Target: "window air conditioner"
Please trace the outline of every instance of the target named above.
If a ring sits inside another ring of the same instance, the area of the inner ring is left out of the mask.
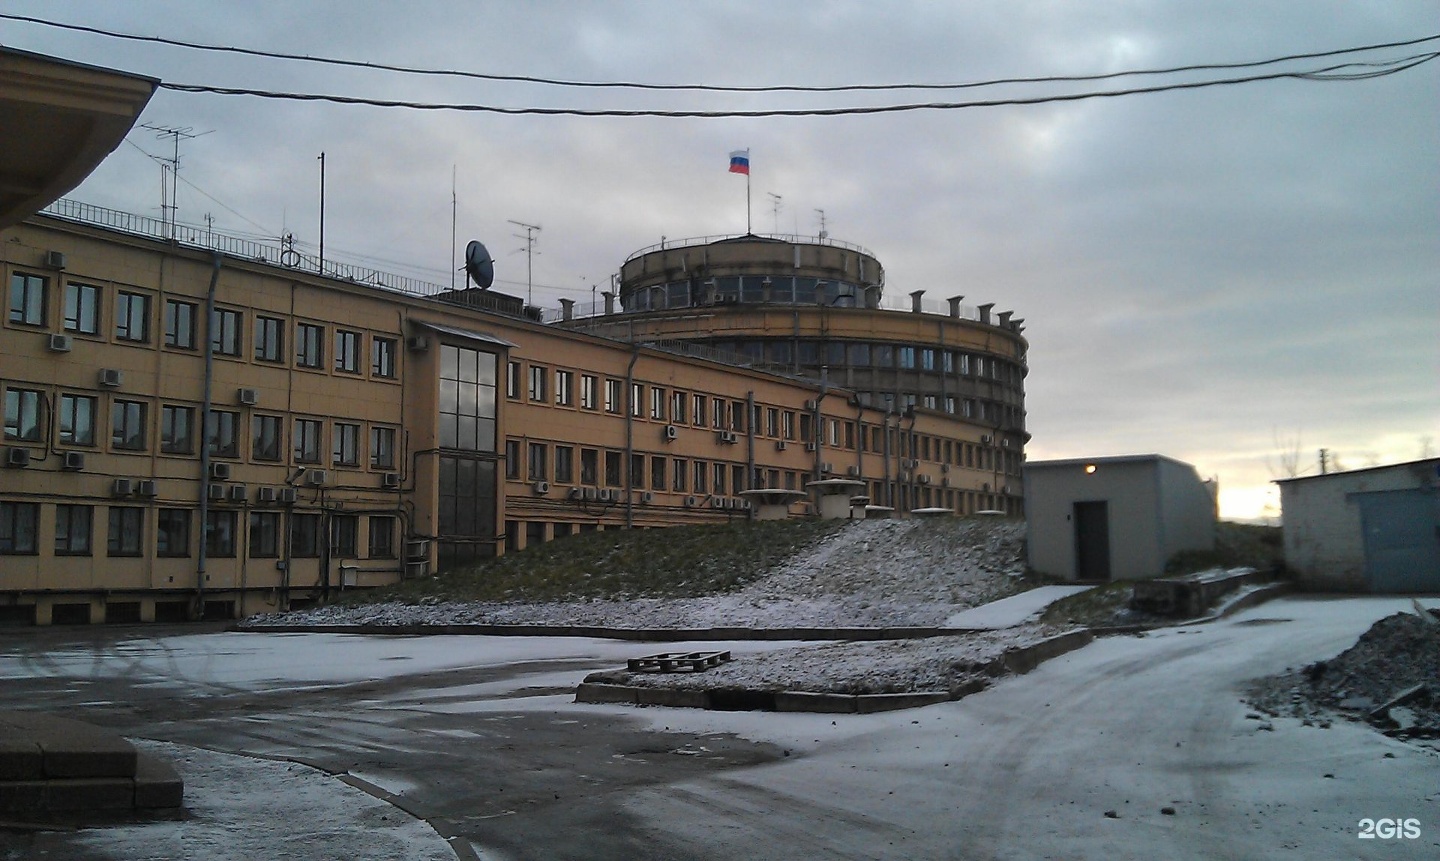
[[[131,479],[121,478],[117,478],[112,481],[111,490],[112,496],[120,497],[129,496],[133,491],[134,487],[134,483]]]
[[[247,487],[243,484],[233,484],[228,489],[228,497],[231,502],[242,503],[246,501],[247,495]]]
[[[57,352],[67,352],[71,351],[73,344],[73,340],[70,335],[60,334],[49,334],[47,341],[47,347],[50,351]]]
[[[157,483],[153,480],[141,480],[137,483],[136,490],[136,495],[143,497],[152,498],[158,495],[158,490]]]
[[[260,487],[257,492],[257,502],[264,504],[273,504],[276,500],[276,489],[273,487]]]
[[[399,473],[389,472],[382,475],[382,487],[388,489],[396,489],[400,487],[401,483],[401,477]]]
[[[297,500],[298,493],[295,487],[286,487],[278,488],[277,497],[278,502],[285,504],[294,504]]]
[[[209,499],[213,501],[223,500],[225,495],[225,489],[224,485],[211,483],[207,487],[207,494]]]
[[[814,442],[806,442],[805,445],[805,450],[808,452],[814,452],[818,450],[818,444]]]
[[[322,486],[326,484],[328,480],[328,473],[326,470],[314,469],[308,469],[305,475],[305,480],[308,485],[315,486]]]
[[[570,500],[582,500],[584,497],[584,489],[579,487],[571,487],[567,493],[567,498]]]
[[[847,476],[854,478],[860,476],[860,468],[856,466],[851,466],[847,468]]]
[[[6,465],[12,467],[24,467],[29,465],[31,458],[31,453],[29,449],[12,447],[6,450]]]
[[[70,470],[74,471],[83,470],[85,466],[85,453],[76,451],[68,451],[63,453],[62,468],[66,470]]]
[[[101,369],[98,376],[99,384],[106,387],[117,388],[123,384],[123,372],[118,369]]]
[[[667,425],[663,431],[663,438],[668,441],[672,441],[678,438],[678,430],[676,426],[672,425]]]
[[[237,402],[242,405],[253,406],[258,404],[258,391],[253,388],[240,388],[237,392]]]
[[[532,486],[533,492],[537,495],[543,495],[548,494],[550,487],[549,481],[535,481]]]
[[[46,252],[44,258],[44,264],[47,268],[58,269],[62,269],[66,268],[67,261],[66,256],[63,252],[51,250]]]
[[[230,479],[231,475],[231,465],[227,463],[212,463],[210,466],[210,477],[215,480],[220,481],[225,481]]]

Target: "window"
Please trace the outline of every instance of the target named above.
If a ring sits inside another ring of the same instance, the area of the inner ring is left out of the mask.
[[[970,355],[966,353],[957,353],[959,373],[970,376],[971,372]]]
[[[732,493],[738,494],[747,488],[746,481],[746,469],[743,465],[735,464],[730,467]]]
[[[640,383],[631,383],[630,390],[629,412],[632,417],[639,417],[642,415],[644,396],[644,386]]]
[[[60,440],[62,444],[91,446],[95,444],[95,419],[96,397],[62,394],[60,401]]]
[[[814,435],[813,426],[814,423],[812,415],[807,412],[800,415],[800,439],[806,442],[817,441]]]
[[[370,435],[370,445],[371,467],[377,469],[392,469],[395,465],[395,451],[396,429],[388,427],[372,427]]]
[[[147,342],[149,337],[148,329],[150,297],[147,295],[122,291],[117,294],[115,309],[115,332],[117,339],[136,342]]]
[[[334,354],[335,370],[344,373],[360,373],[360,361],[361,333],[344,330],[337,330],[334,335]]]
[[[622,466],[621,453],[616,451],[605,451],[605,484],[609,487],[617,487],[622,486]]]
[[[732,401],[729,415],[730,429],[739,432],[745,431],[746,411],[746,406],[744,402],[740,401]]]
[[[922,407],[929,409],[938,409],[938,400],[936,395],[924,395],[922,399]]]
[[[371,346],[371,374],[375,377],[394,379],[397,375],[397,340],[388,338],[372,337]]]
[[[673,491],[682,493],[686,491],[688,484],[688,473],[687,469],[688,461],[681,459],[675,459],[673,462],[671,487]]]
[[[322,430],[322,421],[313,419],[302,419],[296,418],[293,424],[292,442],[294,459],[296,463],[318,463],[320,459],[320,441]]]
[[[726,401],[720,398],[714,398],[712,401],[711,425],[713,429],[724,429],[726,426]]]
[[[320,516],[316,514],[291,514],[290,519],[290,556],[297,558],[313,558],[319,555],[319,542]]]
[[[279,512],[251,512],[249,516],[249,546],[248,555],[252,558],[276,558],[279,554],[280,516]]]
[[[279,362],[284,361],[283,335],[284,327],[284,321],[273,317],[257,316],[255,322],[254,345],[256,361]]]
[[[650,487],[656,490],[664,490],[667,486],[667,458],[660,456],[652,456],[650,464],[651,468],[650,481]]]
[[[621,412],[621,381],[612,379],[605,379],[604,408],[607,413],[618,414]]]
[[[832,447],[839,445],[839,437],[838,422],[833,419],[825,419],[825,442]]]
[[[219,511],[211,510],[206,515],[205,531],[206,553],[208,557],[221,558],[230,558],[236,556],[236,512],[223,510]]]
[[[141,557],[144,544],[144,509],[136,507],[110,507],[108,515],[107,555],[113,557]]]
[[[915,356],[915,348],[910,346],[902,346],[895,351],[898,359],[898,366],[902,369],[913,369],[916,363]]]
[[[358,466],[359,460],[360,424],[336,422],[333,426],[332,453],[332,464],[339,466]]]
[[[518,399],[520,396],[521,366],[519,362],[513,361],[509,361],[507,365],[506,394],[508,398]]]
[[[163,312],[163,336],[165,346],[180,349],[193,349],[195,345],[195,324],[197,308],[194,304],[171,299],[166,299]]]
[[[629,459],[629,481],[630,487],[641,489],[645,488],[645,456],[638,454],[632,454]]]
[[[343,558],[353,558],[357,556],[358,538],[358,516],[350,515],[332,514],[330,520],[330,550],[333,555]]]
[[[35,555],[38,551],[38,515],[39,507],[37,503],[12,502],[0,502],[0,555]]]
[[[726,471],[725,464],[717,462],[713,464],[713,492],[717,495],[724,495],[726,492]]]
[[[296,362],[300,367],[315,368],[323,368],[323,327],[311,324],[299,323],[296,330]]]
[[[507,480],[519,480],[521,475],[521,464],[520,441],[508,438],[505,442],[505,476]]]
[[[281,448],[283,421],[282,417],[269,415],[253,415],[252,420],[252,446],[251,455],[255,460],[266,461],[278,461],[282,459],[282,452]]]
[[[594,376],[581,374],[581,405],[583,408],[593,410],[597,408],[597,378]]]
[[[209,414],[206,431],[207,446],[211,455],[232,458],[239,457],[239,414],[231,411],[212,410]]]
[[[191,513],[186,510],[161,508],[157,512],[157,537],[156,552],[159,557],[185,557],[190,555],[189,544],[190,522]]]
[[[65,286],[65,312],[64,327],[65,331],[94,336],[98,331],[99,299],[99,287],[71,282]]]
[[[194,408],[187,406],[171,406],[167,404],[160,407],[160,450],[169,455],[188,455],[194,453]]]
[[[873,365],[876,367],[885,368],[893,367],[894,363],[894,350],[893,346],[885,344],[875,344],[872,350]]]
[[[241,352],[243,319],[240,311],[228,309],[216,309],[211,319],[211,338],[212,348],[215,354],[226,356],[239,356]]]
[[[371,516],[368,520],[368,557],[374,559],[382,559],[395,558],[396,554],[395,532],[396,518],[392,516]]]
[[[555,388],[556,404],[564,406],[574,406],[574,372],[563,370],[557,370],[555,374]]]
[[[13,273],[11,279],[9,313],[9,322],[43,327],[46,322],[46,279],[40,276],[18,273]]]
[[[666,393],[664,389],[660,387],[652,387],[650,401],[650,419],[662,421],[665,420]]]
[[[932,371],[936,369],[936,350],[929,348],[921,349],[920,359],[921,357],[921,366],[922,370]]]
[[[497,357],[492,353],[442,344],[441,351],[439,428],[439,447],[471,451],[494,452],[495,448]]]
[[[796,439],[795,424],[796,415],[794,411],[784,411],[782,414],[782,429],[783,437],[788,440],[792,440]]]
[[[528,468],[527,475],[529,480],[534,481],[548,480],[548,474],[546,466],[548,448],[545,444],[530,442],[528,446],[528,455],[527,460]]]
[[[561,446],[557,445],[555,449],[555,467],[554,480],[558,483],[568,484],[573,482],[574,458],[574,449],[570,446]]]
[[[580,484],[585,485],[598,485],[598,452],[593,449],[581,449],[581,463]]]
[[[705,396],[697,394],[692,396],[692,405],[693,407],[691,420],[694,425],[703,427],[706,423],[706,408],[707,400]]]
[[[10,388],[5,392],[5,423],[4,436],[6,440],[29,441],[39,442],[42,438],[42,429],[40,421],[41,391]]]
[[[116,399],[112,405],[112,435],[111,444],[113,449],[122,450],[144,450],[146,446],[146,419],[147,405],[141,402]]]
[[[708,491],[708,464],[704,461],[695,461],[693,468],[693,492],[696,494],[706,494]]]
[[[683,424],[686,420],[686,407],[688,399],[686,393],[677,391],[671,394],[670,403],[670,421],[676,424]]]
[[[91,555],[92,516],[93,510],[91,506],[62,504],[56,506],[56,520],[54,546],[54,555]]]
[[[779,435],[779,410],[776,408],[766,408],[765,415],[765,435],[775,437]]]
[[[529,368],[529,375],[528,396],[530,401],[537,402],[543,402],[547,399],[546,392],[546,378],[549,370],[542,366],[532,365]]]

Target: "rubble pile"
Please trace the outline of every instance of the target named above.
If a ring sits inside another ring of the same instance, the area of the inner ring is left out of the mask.
[[[1397,613],[1378,621],[1349,649],[1334,658],[1256,682],[1247,697],[1252,706],[1273,716],[1297,717],[1308,722],[1322,724],[1333,715],[1368,722],[1392,736],[1403,738],[1440,738],[1440,621],[1429,612]]]

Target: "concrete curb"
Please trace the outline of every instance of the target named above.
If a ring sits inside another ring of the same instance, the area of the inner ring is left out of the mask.
[[[1096,636],[1105,636],[1141,633],[1159,629],[1211,623],[1223,619],[1240,611],[1295,591],[1293,584],[1288,582],[1274,582],[1221,604],[1214,612],[1208,615],[1191,619],[1171,620],[1161,624],[1149,625],[1139,624],[1098,627],[1090,628]]]
[[[621,628],[569,625],[507,625],[485,624],[437,625],[270,625],[242,626],[237,623],[227,628],[234,633],[318,633],[410,636],[418,635],[527,636],[577,637],[652,642],[719,641],[741,640],[780,641],[794,640],[861,641],[915,639],[990,631],[990,628],[910,627],[870,628],[862,627],[800,627],[778,628],[726,627],[702,628]]]
[[[849,694],[725,687],[703,689],[644,687],[603,680],[582,682],[576,689],[576,702],[639,705],[657,705],[714,710],[747,710],[836,714],[867,714],[920,707],[959,699],[989,687],[988,679],[975,679],[960,684],[948,691],[928,691],[880,694]],[[1025,674],[1045,661],[1082,647],[1093,641],[1094,636],[1089,630],[1081,629],[1054,636],[1029,646],[1008,649],[984,667],[984,672],[991,677]],[[606,679],[609,673],[593,674]]]

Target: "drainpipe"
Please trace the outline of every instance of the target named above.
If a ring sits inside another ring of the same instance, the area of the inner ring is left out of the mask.
[[[822,365],[820,369],[820,386],[819,393],[814,402],[815,406],[812,416],[812,432],[815,445],[813,472],[816,481],[823,479],[821,467],[823,455],[823,448],[825,437],[822,425],[822,417],[821,408],[828,391],[828,365]]]
[[[752,488],[755,482],[756,461],[755,450],[756,442],[755,435],[756,415],[755,394],[753,390],[747,392],[746,400],[748,413],[746,425],[747,429],[747,488]]]
[[[633,489],[631,477],[631,465],[634,449],[634,413],[639,405],[633,403],[634,395],[634,368],[638,360],[638,347],[634,340],[632,323],[632,331],[630,341],[631,356],[627,368],[625,382],[625,453],[622,468],[622,481],[626,496],[625,509],[625,526],[627,530],[633,528]]]
[[[207,323],[205,329],[203,398],[199,433],[200,457],[199,542],[197,560],[195,598],[191,615],[197,619],[203,617],[205,584],[207,576],[207,544],[206,529],[209,511],[209,497],[210,453],[208,437],[209,419],[211,415],[212,403],[214,345],[213,340],[215,296],[222,262],[219,252],[212,252],[212,272],[206,296],[205,310]]]
[[[884,493],[884,500],[882,504],[893,507],[894,503],[892,486],[890,478],[891,454],[891,419],[893,412],[893,403],[887,395],[887,402],[886,411],[882,423],[882,450],[883,476],[882,489]]]

